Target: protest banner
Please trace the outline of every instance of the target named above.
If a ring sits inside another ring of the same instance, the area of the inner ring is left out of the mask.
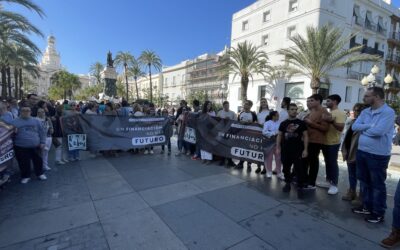
[[[0,171],[4,170],[8,165],[10,161],[14,156],[13,143],[12,136],[14,132],[13,127],[3,122],[0,122]]]
[[[166,144],[167,140],[170,135],[169,131],[171,126],[166,117],[147,117],[135,118],[112,116],[102,116],[90,115],[74,114],[64,117],[62,121],[64,132],[67,135],[68,141],[71,140],[72,148],[93,150],[97,151],[102,150],[126,150],[134,148],[142,148],[146,147]]]
[[[276,137],[268,138],[262,135],[262,128],[259,124],[243,125],[236,121],[218,118],[207,115],[202,115],[198,116],[190,116],[187,123],[187,127],[196,129],[196,142],[201,149],[222,157],[231,158],[257,163],[264,163],[264,153],[270,151],[275,145]]]

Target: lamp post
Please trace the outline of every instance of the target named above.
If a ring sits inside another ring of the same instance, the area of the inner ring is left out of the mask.
[[[387,93],[386,96],[386,100],[389,100],[389,92],[390,94],[389,90],[390,86],[393,81],[393,77],[389,74],[387,74],[387,75],[384,79],[384,85],[383,87],[386,93]]]
[[[376,76],[379,72],[380,70],[378,66],[376,65],[374,65],[371,69],[370,74],[368,76],[364,76],[362,80],[361,79],[361,84],[365,87],[372,87],[376,85],[377,84],[376,80]]]

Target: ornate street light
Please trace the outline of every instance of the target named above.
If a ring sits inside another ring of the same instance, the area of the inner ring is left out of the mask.
[[[376,79],[376,74],[378,74],[380,70],[378,66],[376,65],[374,65],[371,69],[370,74],[367,76],[363,77],[362,81],[361,79],[361,84],[365,87],[372,87],[376,85],[377,84]]]

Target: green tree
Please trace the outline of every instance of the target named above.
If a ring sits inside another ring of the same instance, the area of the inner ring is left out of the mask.
[[[148,68],[150,84],[150,102],[153,102],[153,97],[152,88],[153,90],[152,81],[151,69],[152,67],[154,68],[158,71],[160,71],[162,67],[162,62],[160,58],[154,51],[146,50],[142,52],[139,58],[139,62],[143,65],[147,66]]]
[[[96,80],[96,84],[99,85],[101,84],[101,73],[104,69],[104,64],[103,64],[100,62],[95,62],[95,63],[91,65],[89,71],[91,76],[93,76]]]
[[[75,98],[78,100],[90,100],[91,96],[92,97],[98,98],[98,94],[102,92],[103,89],[101,85],[99,84],[95,84],[97,85],[89,86],[79,89],[75,95]]]
[[[327,78],[330,71],[341,67],[345,67],[357,62],[372,61],[378,61],[382,59],[379,56],[360,53],[364,46],[362,45],[347,49],[350,40],[352,36],[342,38],[342,30],[327,25],[320,28],[317,28],[309,26],[306,31],[306,36],[296,35],[289,39],[297,46],[279,50],[279,54],[284,56],[287,67],[290,71],[304,75],[311,79],[311,87],[313,94],[318,93],[322,79]]]
[[[119,51],[116,56],[114,61],[116,65],[116,66],[123,67],[124,71],[125,80],[126,88],[126,100],[128,101],[129,96],[129,92],[128,73],[128,68],[132,66],[135,62],[136,61],[133,55],[132,56],[130,52],[125,52]]]
[[[266,53],[259,48],[248,42],[246,41],[238,43],[236,47],[231,48],[225,55],[228,61],[227,64],[227,69],[229,73],[233,73],[235,79],[238,75],[241,80],[241,100],[243,104],[247,99],[247,91],[250,77],[251,79],[256,74],[260,75],[267,79],[268,75],[268,71],[272,70],[272,67],[268,63],[268,57]]]
[[[50,94],[50,90],[56,95],[62,94],[63,99],[66,99],[68,95],[70,100],[71,98],[72,100],[73,92],[81,87],[81,83],[79,80],[78,76],[75,75],[64,70],[63,70],[54,74],[51,78],[51,85],[52,85],[49,90],[49,96]]]
[[[138,77],[144,77],[145,75],[145,74],[141,69],[140,65],[136,60],[135,62],[128,70],[128,75],[133,77],[135,82],[136,98],[137,100],[141,98],[139,98],[139,93],[137,81]]]

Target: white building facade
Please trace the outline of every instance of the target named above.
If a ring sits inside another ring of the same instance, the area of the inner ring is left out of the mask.
[[[360,44],[364,44],[363,53],[376,54],[382,56],[382,63],[378,64],[380,71],[377,75],[377,80],[383,79],[386,72],[384,61],[388,53],[387,39],[391,31],[391,19],[392,15],[399,16],[399,10],[389,3],[391,1],[373,0],[260,0],[234,14],[232,21],[232,29],[231,46],[235,47],[239,42],[248,41],[264,50],[268,55],[271,65],[282,65],[284,58],[277,53],[280,49],[295,46],[289,39],[292,35],[298,34],[305,36],[307,26],[321,27],[325,25],[331,25],[342,29],[344,36],[357,35],[346,46],[346,48]],[[252,100],[254,104],[253,109],[258,109],[260,97],[266,97],[271,107],[279,109],[279,104],[284,96],[290,96],[294,102],[305,106],[305,99],[312,94],[309,78],[300,75],[296,75],[288,79],[280,79],[273,82],[268,82],[260,76],[256,76],[249,84],[247,92],[248,99]],[[331,71],[329,78],[321,84],[320,93],[325,97],[330,94],[338,94],[343,98],[339,108],[350,110],[355,103],[362,100],[364,89],[360,82],[362,77],[369,74],[374,63],[361,63],[348,68],[343,68]],[[240,78],[235,78],[231,75],[229,79],[229,99],[232,109],[237,110],[241,109],[240,92]],[[398,32],[398,27],[394,30]]]

